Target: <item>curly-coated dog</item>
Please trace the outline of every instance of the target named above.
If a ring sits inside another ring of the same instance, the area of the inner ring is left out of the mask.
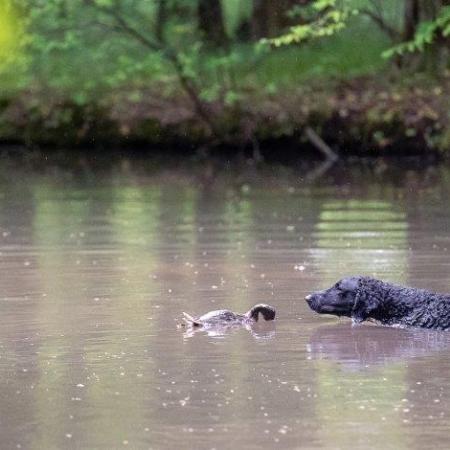
[[[349,317],[358,322],[372,319],[386,325],[394,325],[408,327],[419,327],[431,329],[445,330],[450,329],[450,295],[435,293],[430,291],[390,284],[373,278],[359,276],[342,279],[329,289],[307,295],[306,300],[311,308],[318,313]]]

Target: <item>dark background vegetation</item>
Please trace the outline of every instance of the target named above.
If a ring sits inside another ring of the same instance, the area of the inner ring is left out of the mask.
[[[266,154],[295,153],[300,158],[318,150],[330,159],[335,154],[379,155],[446,154],[450,149],[448,97],[450,91],[449,64],[450,1],[446,0],[31,0],[4,0],[0,4],[0,141],[5,144],[17,143],[32,146],[108,148],[185,149],[202,153],[245,153],[259,160]]]

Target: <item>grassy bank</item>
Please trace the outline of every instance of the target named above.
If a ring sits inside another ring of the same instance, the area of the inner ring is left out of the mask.
[[[444,153],[450,149],[447,101],[450,90],[450,79],[403,81],[392,83],[378,77],[362,76],[344,80],[316,80],[300,85],[288,85],[275,92],[262,92],[257,89],[250,89],[242,95],[239,102],[229,105],[218,102],[207,103],[215,126],[222,135],[214,136],[195,112],[190,99],[180,93],[165,95],[150,87],[136,90],[133,97],[126,91],[111,92],[98,101],[89,100],[80,104],[69,97],[50,95],[46,89],[28,89],[1,103],[0,141],[4,143],[12,142],[30,145],[81,147],[118,146],[125,147],[136,146],[158,147],[166,145],[187,148],[211,147],[217,151],[224,147],[235,148],[236,153],[246,149],[252,151],[254,146],[273,147],[281,143],[297,150],[300,156],[309,149],[304,134],[305,127],[312,127],[328,144],[342,155],[417,154],[433,151]],[[279,152],[288,151],[280,145]]]
[[[43,146],[148,148],[209,149],[214,152],[290,152],[304,158],[315,152],[305,136],[305,129],[312,128],[329,146],[342,155],[417,154],[435,151],[446,153],[450,148],[449,122],[446,101],[450,92],[450,80],[444,71],[438,77],[428,72],[416,75],[410,69],[397,67],[380,56],[393,44],[368,17],[358,16],[349,22],[345,30],[333,36],[292,47],[277,49],[260,48],[257,44],[235,42],[222,49],[205,49],[189,34],[179,34],[186,40],[176,56],[183,66],[178,73],[163,51],[152,51],[119,34],[90,36],[91,42],[73,33],[59,41],[49,39],[47,35],[28,49],[16,54],[13,63],[0,67],[0,142]],[[54,32],[54,27],[45,23],[51,11],[41,13],[39,27]],[[193,96],[183,83],[183,76],[193,87]],[[236,21],[236,2],[229,15]]]

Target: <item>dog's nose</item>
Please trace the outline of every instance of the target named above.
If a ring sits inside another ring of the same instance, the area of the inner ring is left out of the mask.
[[[306,301],[310,301],[312,299],[312,295],[310,294],[306,296],[305,299]]]

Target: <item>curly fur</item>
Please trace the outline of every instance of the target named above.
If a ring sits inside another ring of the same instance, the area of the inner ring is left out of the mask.
[[[409,327],[419,327],[431,329],[445,330],[450,329],[450,295],[435,293],[430,291],[402,286],[384,282],[370,277],[349,277],[340,281],[334,286],[324,291],[313,293],[306,298],[311,308],[318,313],[325,313],[350,317],[357,322],[373,319],[385,325],[393,325]]]

